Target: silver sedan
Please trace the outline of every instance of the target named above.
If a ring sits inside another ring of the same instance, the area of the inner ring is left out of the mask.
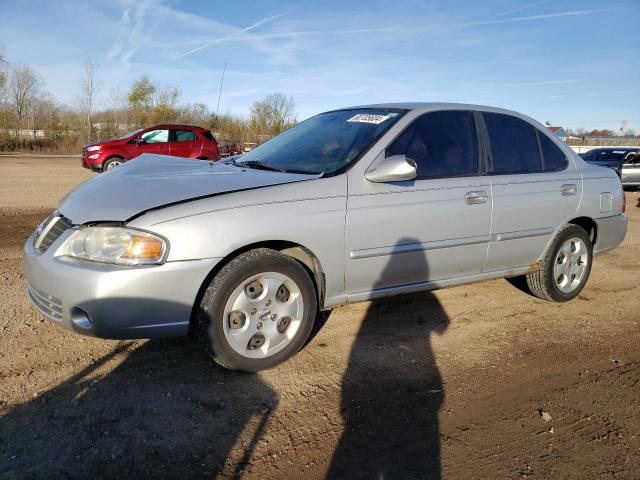
[[[522,277],[532,294],[557,303],[571,300],[586,286],[594,256],[616,247],[625,237],[627,224],[621,181],[611,169],[588,165],[537,122],[516,112],[471,105],[426,103],[373,105],[330,111],[308,119],[244,155],[219,163],[146,155],[83,183],[70,193],[28,239],[24,248],[24,266],[30,300],[49,320],[79,333],[106,338],[148,338],[194,334],[218,363],[228,368],[253,371],[271,367],[294,355],[308,339],[318,312],[336,305],[502,277]]]

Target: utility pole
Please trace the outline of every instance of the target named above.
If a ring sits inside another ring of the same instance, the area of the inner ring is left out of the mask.
[[[219,94],[216,111],[216,117],[218,114],[220,104],[222,89],[223,87],[224,77],[227,65],[227,62],[225,61],[221,78],[220,86],[219,90]]]

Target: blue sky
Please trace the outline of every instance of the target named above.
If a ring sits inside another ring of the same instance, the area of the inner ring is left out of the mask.
[[[276,90],[295,97],[299,120],[331,108],[366,103],[400,101],[450,101],[486,104],[514,109],[539,119],[572,128],[585,127],[619,129],[623,121],[640,133],[640,44],[638,33],[640,6],[635,0],[583,1],[574,0],[332,1],[325,2],[225,1],[30,1],[0,0],[0,43],[10,62],[31,65],[44,77],[47,89],[62,102],[73,103],[84,57],[93,57],[99,62],[104,104],[114,86],[125,92],[135,78],[147,73],[160,86],[180,86],[184,102],[203,102],[215,111],[223,64],[228,61],[220,110],[245,114],[254,101]]]

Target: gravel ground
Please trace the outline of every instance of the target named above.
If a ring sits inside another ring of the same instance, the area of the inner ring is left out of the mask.
[[[631,228],[622,247],[596,259],[589,283],[578,299],[566,304],[552,304],[530,297],[502,280],[336,308],[324,321],[315,337],[294,359],[275,369],[255,375],[232,373],[216,367],[191,340],[111,341],[83,337],[57,328],[29,307],[20,266],[21,247],[26,237],[71,187],[93,175],[80,167],[78,158],[24,157],[0,157],[0,478],[319,478],[435,478],[458,479],[493,478],[640,478],[640,208],[636,207],[638,192],[626,193]]]

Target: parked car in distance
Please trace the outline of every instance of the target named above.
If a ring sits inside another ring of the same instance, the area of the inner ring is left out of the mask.
[[[631,148],[629,147],[599,147],[580,154],[581,157],[588,163],[596,165],[603,166],[613,169],[621,177],[622,168],[623,164],[629,159],[639,154],[640,152],[640,147]]]
[[[115,140],[99,142],[88,145],[83,148],[82,159],[82,166],[98,172],[105,171],[120,165],[127,161],[146,153],[215,161],[220,158],[218,144],[211,132],[203,128],[185,125],[157,125],[130,132]]]
[[[296,353],[307,341],[318,312],[342,304],[502,277],[520,277],[534,296],[561,303],[575,298],[587,283],[594,255],[613,249],[624,239],[627,227],[623,189],[614,171],[588,164],[541,124],[521,114],[496,108],[459,104],[405,103],[355,107],[322,113],[300,123],[240,157],[214,163],[147,155],[77,186],[25,242],[23,264],[30,300],[40,312],[57,324],[80,333],[106,338],[151,338],[194,334],[218,363],[228,368],[251,371],[273,367]]]
[[[626,159],[622,166],[621,179],[623,187],[634,188],[640,187],[640,150],[639,153]]]

